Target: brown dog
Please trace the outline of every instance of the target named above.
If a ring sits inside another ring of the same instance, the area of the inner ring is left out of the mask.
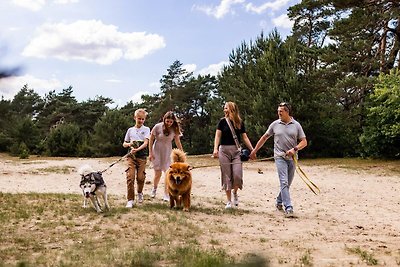
[[[190,207],[190,202],[192,182],[192,178],[190,170],[191,169],[188,163],[186,163],[186,154],[182,151],[178,149],[173,149],[171,153],[172,164],[166,173],[166,182],[168,191],[170,198],[170,207],[172,208],[176,206],[180,208],[183,201],[183,211],[189,211]]]

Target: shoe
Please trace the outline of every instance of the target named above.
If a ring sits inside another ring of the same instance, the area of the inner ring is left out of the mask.
[[[276,209],[279,211],[284,211],[283,205],[282,204],[278,204],[277,202],[276,207]]]
[[[163,200],[164,201],[169,202],[170,200],[170,196],[168,195],[164,195]]]
[[[138,193],[138,203],[143,203],[144,197],[143,198],[143,193]]]
[[[294,214],[293,209],[290,208],[286,210],[285,213],[285,217],[289,218],[293,218],[294,216]]]
[[[153,188],[150,194],[151,198],[155,198],[157,189],[155,188]]]
[[[126,208],[132,208],[134,205],[134,201],[133,200],[129,200],[126,205]]]
[[[233,197],[234,197],[233,203],[235,207],[238,207],[239,203],[238,194],[237,192],[235,193],[233,193]]]
[[[230,201],[229,200],[226,204],[225,209],[231,209],[232,207],[232,205]]]

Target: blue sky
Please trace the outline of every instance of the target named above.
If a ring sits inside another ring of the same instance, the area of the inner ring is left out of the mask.
[[[100,96],[112,98],[116,105],[122,106],[131,100],[139,102],[142,93],[152,94],[160,92],[159,81],[168,68],[175,60],[179,60],[187,70],[199,74],[216,74],[229,59],[229,54],[243,42],[254,40],[263,30],[267,35],[275,26],[281,34],[283,38],[291,32],[292,23],[286,16],[288,7],[300,2],[300,0],[202,0],[195,1],[183,0],[1,0],[0,8],[0,68],[21,67],[22,71],[16,77],[0,80],[0,96],[10,100],[26,84],[42,96],[50,90],[58,92],[69,86],[73,87],[74,95],[80,102]]]

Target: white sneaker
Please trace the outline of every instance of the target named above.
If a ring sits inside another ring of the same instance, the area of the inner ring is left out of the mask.
[[[170,200],[170,199],[169,195],[164,195],[163,200],[164,201],[169,202]]]
[[[143,198],[143,193],[138,193],[138,203],[143,203],[144,197]]]
[[[230,201],[229,200],[226,204],[225,209],[231,209],[232,207],[232,205]]]
[[[238,207],[239,203],[238,194],[237,192],[235,193],[233,193],[233,197],[234,197],[233,203],[235,207]]]
[[[134,205],[134,201],[133,200],[129,200],[126,205],[126,208],[132,208]]]
[[[155,198],[157,189],[155,188],[153,188],[150,194],[151,198]]]

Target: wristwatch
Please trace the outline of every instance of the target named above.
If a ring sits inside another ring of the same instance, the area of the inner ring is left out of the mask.
[[[295,145],[294,150],[294,151],[298,151],[298,149]]]

